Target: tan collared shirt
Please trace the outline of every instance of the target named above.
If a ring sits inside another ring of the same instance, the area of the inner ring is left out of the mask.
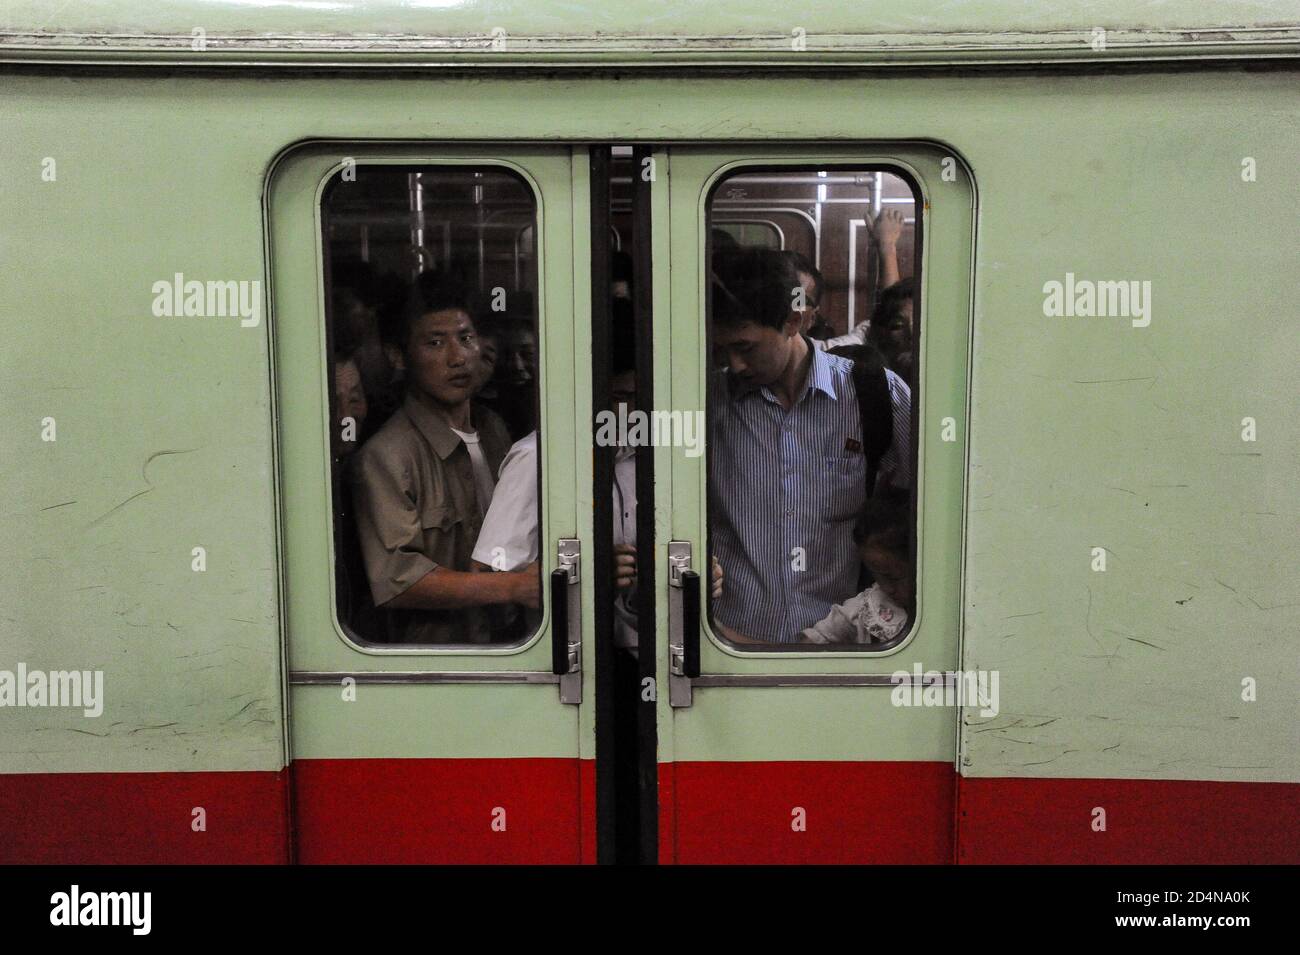
[[[374,603],[381,607],[438,567],[471,571],[471,555],[484,517],[478,503],[473,465],[465,445],[443,417],[408,395],[403,404],[358,453],[351,482],[361,549]],[[388,610],[388,634],[365,635],[377,641],[412,644],[485,643],[490,636],[483,607],[446,610]],[[470,415],[492,474],[496,473],[511,442],[500,417],[475,404]]]

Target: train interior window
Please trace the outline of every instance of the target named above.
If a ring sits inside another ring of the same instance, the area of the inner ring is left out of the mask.
[[[538,617],[540,497],[537,220],[534,193],[518,175],[498,167],[440,166],[413,168],[363,164],[345,169],[327,186],[322,202],[326,280],[325,294],[330,372],[336,607],[339,621],[359,643],[405,647],[518,643],[535,631]]]
[[[708,387],[709,544],[712,574],[723,582],[709,609],[714,631],[741,649],[880,650],[904,639],[915,615],[914,356],[920,336],[913,324],[919,255],[915,192],[907,180],[883,169],[750,169],[717,183],[708,201],[708,334],[712,359]]]

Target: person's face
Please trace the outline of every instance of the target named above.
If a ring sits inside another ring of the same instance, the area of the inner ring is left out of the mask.
[[[779,329],[748,322],[736,326],[719,324],[714,326],[713,341],[718,365],[724,366],[747,386],[758,387],[771,385],[779,379],[789,365],[792,350],[801,322],[798,313],[792,312],[785,325]]]
[[[481,381],[481,359],[477,337],[469,316],[461,309],[448,309],[424,314],[413,326],[404,357],[407,385],[419,395],[449,408],[464,404],[477,389]]]
[[[634,370],[628,370],[611,376],[610,383],[612,410],[616,415],[623,414],[628,414],[635,409],[636,397],[636,376]]]
[[[525,329],[517,329],[510,332],[502,343],[504,352],[498,363],[498,376],[507,384],[515,386],[529,385],[535,379],[537,372],[537,341],[531,330]]]
[[[914,595],[914,582],[909,562],[896,553],[881,546],[877,539],[869,537],[859,546],[860,558],[884,593],[896,604],[904,608],[910,608]]]
[[[357,447],[356,441],[342,441],[343,419],[352,418],[355,423],[354,433],[360,433],[368,412],[368,408],[359,370],[353,361],[349,360],[335,364],[334,381],[336,406],[339,419],[334,436],[337,453],[344,457]]]
[[[894,355],[911,350],[912,345],[913,315],[913,303],[911,299],[906,299],[902,304],[897,312],[882,330],[881,339],[886,351]]]
[[[478,342],[481,373],[479,387],[484,385],[495,375],[498,358],[498,341],[493,337],[479,337]]]
[[[816,298],[816,284],[812,275],[805,272],[799,272],[798,276],[804,295],[805,309],[802,314],[800,333],[806,333],[817,320],[819,305]]]

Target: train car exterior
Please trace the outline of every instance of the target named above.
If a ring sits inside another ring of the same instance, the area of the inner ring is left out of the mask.
[[[3,591],[0,650],[0,862],[597,862],[607,822],[598,765],[596,458],[593,346],[593,147],[634,143],[644,169],[654,408],[691,413],[706,406],[708,197],[729,176],[776,170],[890,170],[916,195],[920,342],[916,391],[916,618],[907,639],[885,653],[740,652],[683,603],[706,564],[707,457],[654,447],[653,538],[637,542],[654,593],[653,818],[642,821],[658,862],[1300,862],[1300,700],[1296,394],[1300,5],[1096,2],[1082,12],[986,0],[928,13],[902,1],[859,13],[835,3],[781,4],[384,4],[100,3],[56,14],[23,0],[0,26],[0,244],[4,251]],[[518,646],[427,651],[372,647],[351,639],[334,615],[322,206],[328,185],[349,169],[494,169],[523,184],[533,199],[543,427],[541,569],[551,585],[536,635]],[[580,634],[578,660],[553,667],[553,644]],[[941,698],[965,680],[984,689],[974,700]],[[698,667],[682,665],[683,640],[698,642]]]

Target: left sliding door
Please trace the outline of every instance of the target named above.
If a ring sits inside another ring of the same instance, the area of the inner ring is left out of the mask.
[[[587,252],[587,155],[567,148],[316,143],[294,149],[279,160],[268,185],[281,535],[296,859],[302,862],[578,862],[593,855],[594,818],[588,680],[583,642],[582,557],[592,553],[589,518],[580,525],[580,486],[591,487],[589,466],[575,452],[590,443],[589,399],[580,400],[577,316],[588,316],[589,282],[574,281]]]

